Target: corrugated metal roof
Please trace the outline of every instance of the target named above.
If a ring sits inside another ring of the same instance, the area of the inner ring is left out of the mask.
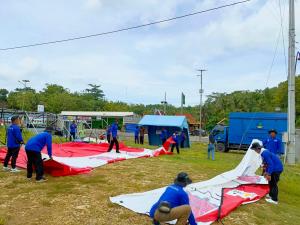
[[[104,112],[86,111],[62,111],[60,115],[65,116],[87,116],[110,117],[121,117],[134,116],[134,113],[132,112]]]
[[[139,125],[152,126],[163,126],[182,127],[186,127],[187,125],[186,117],[184,116],[171,116],[153,115],[145,115],[139,123]]]

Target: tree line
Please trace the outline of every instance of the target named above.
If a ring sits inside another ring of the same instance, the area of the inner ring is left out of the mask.
[[[56,84],[46,84],[44,89],[39,92],[29,87],[23,88],[18,88],[10,92],[4,88],[0,88],[0,107],[4,107],[13,109],[29,111],[37,111],[37,105],[45,105],[45,112],[59,113],[62,111],[131,111],[139,115],[153,114],[156,109],[162,110],[163,106],[159,104],[143,105],[145,104],[129,104],[119,101],[115,102],[106,100],[104,93],[100,85],[89,84],[87,89],[80,92],[72,92],[68,89]],[[203,127],[209,130],[218,122],[224,118],[228,118],[229,112],[275,112],[273,111],[287,112],[288,93],[287,90],[287,82],[282,82],[277,87],[267,88],[263,90],[247,91],[235,91],[231,93],[213,93],[208,95],[203,107],[202,113],[203,123]],[[296,120],[297,127],[300,127],[300,76],[296,76],[296,81]],[[191,113],[195,118],[199,119],[199,105],[197,106],[188,106],[184,107],[184,113]],[[180,113],[181,109],[172,105],[167,105],[167,115],[173,115]]]

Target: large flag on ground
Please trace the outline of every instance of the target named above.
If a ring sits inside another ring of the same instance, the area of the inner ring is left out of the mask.
[[[96,144],[86,143],[80,143],[72,142],[74,143],[54,144],[52,146],[53,160],[49,160],[46,148],[42,152],[42,156],[44,160],[44,166],[45,172],[53,176],[64,176],[71,175],[82,174],[90,172],[93,168],[105,165],[105,164],[112,163],[129,159],[140,158],[155,157],[161,155],[168,154],[172,154],[168,152],[162,147],[155,150],[151,150],[142,148],[136,148],[128,147],[120,142],[120,152],[122,153],[117,153],[113,150],[112,152],[107,152],[108,147],[107,143]],[[17,162],[17,167],[22,168],[26,168],[27,162],[27,157],[24,149],[21,149]],[[0,161],[4,160],[7,151],[4,147],[0,151]]]
[[[186,190],[189,196],[192,210],[198,224],[199,225],[210,224],[219,219],[223,218],[240,205],[250,203],[257,201],[263,197],[268,193],[269,189],[267,182],[264,177],[255,175],[256,170],[258,169],[262,162],[261,157],[254,150],[248,150],[244,157],[238,166],[233,170],[226,172],[206,181],[192,184],[186,187]],[[159,198],[167,187],[165,187],[142,193],[126,194],[110,198],[111,202],[118,204],[138,213],[144,214],[148,214],[153,204],[158,201]]]

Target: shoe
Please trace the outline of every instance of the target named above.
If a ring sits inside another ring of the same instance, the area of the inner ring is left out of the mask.
[[[120,151],[116,151],[116,153],[120,153]]]
[[[268,194],[264,197],[267,198],[271,198],[269,194]]]
[[[25,178],[28,180],[26,181],[31,181],[33,179],[30,177]]]
[[[40,178],[42,179],[36,180],[36,182],[41,183],[42,182],[46,182],[48,180],[44,177]]]
[[[271,199],[267,198],[268,199],[264,199],[269,203],[278,205],[276,204],[278,204],[278,201],[275,201]]]
[[[12,168],[10,171],[10,172],[15,173],[21,172],[20,171],[20,170],[16,168]]]
[[[107,152],[111,152],[111,150],[107,150]]]
[[[11,169],[8,167],[3,166],[3,169],[1,170],[5,171],[9,171]]]

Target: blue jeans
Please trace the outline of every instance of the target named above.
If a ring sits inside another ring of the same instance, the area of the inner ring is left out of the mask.
[[[215,160],[215,148],[214,144],[211,144],[211,142],[208,146],[208,159],[210,159],[210,154],[212,158],[212,160]]]

